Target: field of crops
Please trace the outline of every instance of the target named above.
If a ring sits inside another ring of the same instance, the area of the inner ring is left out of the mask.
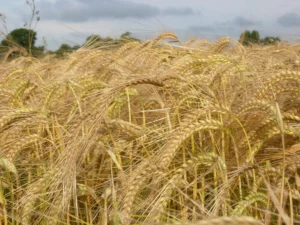
[[[0,65],[0,224],[44,224],[101,225],[112,224],[232,224],[298,224],[300,219],[300,44],[277,43],[276,45],[243,47],[240,43],[225,37],[213,43],[203,40],[191,40],[182,44],[173,33],[164,33],[153,40],[142,43],[130,41],[117,49],[109,50],[100,46],[83,48],[59,58],[49,55],[42,58],[22,57],[4,61]]]

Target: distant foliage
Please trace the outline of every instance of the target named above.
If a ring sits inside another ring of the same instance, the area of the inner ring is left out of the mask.
[[[34,31],[30,29],[23,28],[19,28],[14,30],[7,34],[3,40],[1,41],[0,50],[0,54],[2,54],[1,58],[5,58],[10,60],[25,54],[26,56],[30,51],[30,54],[34,57],[39,57],[43,55],[45,50],[45,46],[35,46],[36,41],[37,37],[37,33]],[[3,56],[7,54],[9,54],[5,57]]]
[[[247,30],[241,34],[240,39],[240,43],[242,43],[244,45],[249,45],[251,43],[258,43],[260,39],[260,36],[258,31],[254,30],[252,32],[248,30]]]
[[[27,49],[31,46],[34,46],[37,38],[36,39],[37,34],[36,32],[30,29],[23,28],[19,28],[12,31],[8,34],[4,40],[2,40],[1,44],[4,46],[13,46],[18,45]]]
[[[121,33],[120,39],[123,40],[136,41],[140,41],[140,40],[134,37],[133,37],[131,32],[126,32],[122,34]]]
[[[262,39],[261,38],[261,43],[266,45],[273,44],[274,44],[281,41],[282,40],[278,37],[274,37],[268,36],[266,37]]]
[[[73,47],[69,46],[71,45],[66,44],[62,44],[56,52],[55,52],[56,54],[61,56],[65,54],[65,53],[69,53],[73,51],[74,50]]]
[[[99,35],[91,35],[87,37],[85,43],[82,45],[86,47],[91,46],[97,47],[108,48],[110,49],[120,47],[120,45],[133,41],[135,41],[142,42],[137,38],[133,37],[131,32],[126,32],[122,34],[121,33],[120,38],[113,39],[115,38],[113,38],[108,36],[104,38],[103,38]]]
[[[36,57],[40,57],[43,56],[43,55],[45,51],[45,47],[43,46],[36,46],[38,47],[34,46],[32,48],[32,56]]]
[[[240,39],[239,42],[244,45],[248,46],[250,44],[262,44],[267,45],[274,44],[281,41],[279,37],[274,37],[268,36],[264,38],[260,39],[260,35],[258,31],[256,30],[251,31],[247,30],[240,35]]]
[[[95,34],[91,35],[86,38],[86,42],[84,43],[90,43],[103,41],[103,38],[99,35],[93,35]]]

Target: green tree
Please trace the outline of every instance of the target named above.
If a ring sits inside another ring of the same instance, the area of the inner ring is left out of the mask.
[[[264,38],[260,39],[260,35],[258,31],[254,30],[252,32],[248,30],[246,30],[240,35],[240,39],[239,42],[244,45],[249,45],[250,43],[259,44],[267,45],[274,44],[281,41],[279,37],[274,37],[268,36]]]
[[[126,32],[122,34],[121,34],[120,38],[126,39],[131,38],[132,38],[131,35],[132,35],[131,32]]]
[[[120,39],[123,40],[136,41],[140,41],[140,40],[134,37],[132,37],[132,33],[130,32],[126,32],[122,34],[121,33]]]
[[[83,46],[88,46],[97,44],[102,42],[103,40],[103,39],[100,35],[96,35],[95,34],[88,36],[86,39],[85,44],[84,42]]]
[[[100,35],[96,35],[95,34],[88,36],[86,39],[86,43],[91,42],[96,42],[104,40],[103,39]]]
[[[249,44],[248,41],[249,37],[251,36],[251,32],[249,30],[245,30],[240,36],[239,42],[244,45],[248,45]]]
[[[263,38],[261,41],[262,44],[267,45],[271,45],[281,41],[282,40],[278,37],[266,36],[268,37]]]
[[[32,47],[32,56],[36,57],[39,58],[37,57],[42,57],[44,54],[45,50],[45,46],[39,46],[35,47],[36,46]]]
[[[259,43],[260,39],[260,35],[258,31],[254,30],[253,30],[250,35],[250,41],[253,43]]]
[[[76,50],[80,49],[80,45],[74,45],[72,48],[72,50],[76,51]]]
[[[4,40],[2,40],[1,44],[5,46],[11,46],[18,45],[23,47],[28,50],[30,47],[34,47],[36,40],[37,33],[34,31],[30,29],[23,28],[19,28],[12,31],[8,34]]]
[[[114,39],[108,36],[109,37],[104,38],[103,41],[104,42],[113,43]]]
[[[70,45],[66,44],[61,44],[61,45],[57,51],[55,52],[56,54],[61,56],[67,53],[69,53],[73,51],[73,49]]]
[[[259,43],[260,39],[260,35],[258,31],[254,30],[252,32],[248,30],[245,31],[241,34],[239,42],[243,44],[244,45],[249,45],[251,43]]]

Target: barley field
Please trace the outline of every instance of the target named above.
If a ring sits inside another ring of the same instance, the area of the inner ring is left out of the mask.
[[[142,43],[131,41],[117,48],[110,49],[91,45],[59,58],[51,55],[39,59],[27,56],[3,60],[0,69],[0,224],[28,225],[35,224],[79,225],[180,224],[217,225],[241,224],[245,225],[272,224],[300,224],[300,44],[278,43],[274,45],[262,46],[254,45],[245,47],[228,37],[222,38],[213,43],[203,40],[193,40],[183,43],[172,33],[164,33],[156,38]]]

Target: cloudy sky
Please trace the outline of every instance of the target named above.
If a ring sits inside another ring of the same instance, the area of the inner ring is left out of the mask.
[[[116,37],[125,32],[129,31],[139,38],[146,39],[152,38],[165,31],[174,32],[184,41],[194,37],[205,38],[212,41],[222,36],[229,36],[235,39],[246,29],[250,30],[255,29],[259,31],[262,36],[278,36],[285,40],[296,41],[300,39],[300,0],[204,0],[108,0],[34,0],[41,19],[35,29],[38,34],[38,45],[43,43],[43,37],[46,41],[48,48],[55,50],[63,43],[74,45],[83,43],[87,36],[94,34],[98,34],[103,37],[109,36]],[[26,0],[0,0],[1,5],[0,13],[5,14],[8,31],[21,27],[30,20],[30,7],[26,4]]]

